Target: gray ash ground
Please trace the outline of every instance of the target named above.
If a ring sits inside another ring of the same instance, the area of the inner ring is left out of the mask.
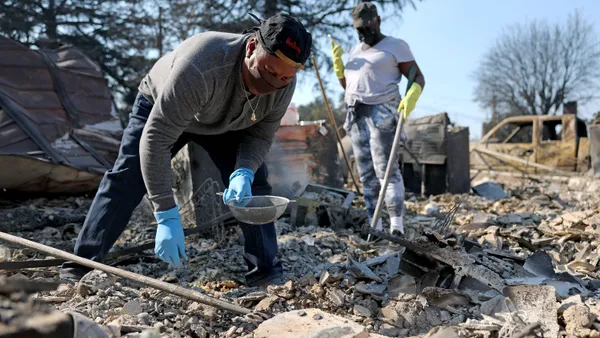
[[[242,233],[237,226],[217,226],[211,231],[186,238],[188,260],[182,267],[173,267],[156,259],[152,251],[121,258],[114,266],[201,292],[248,308],[276,314],[296,309],[317,308],[359,323],[372,333],[392,337],[425,337],[442,327],[453,327],[460,337],[504,337],[509,327],[520,328],[518,310],[494,321],[484,315],[492,313],[499,296],[497,292],[465,290],[461,292],[436,288],[419,289],[418,281],[398,271],[399,256],[392,254],[403,249],[386,241],[367,243],[359,231],[359,225],[338,231],[320,227],[292,228],[285,217],[276,222],[280,252],[287,283],[265,289],[247,288],[242,283],[246,267],[242,257],[243,249]],[[600,220],[598,216],[599,184],[587,176],[560,183],[531,183],[524,181],[504,185],[509,197],[495,202],[472,194],[467,196],[450,227],[452,231],[478,243],[485,249],[526,258],[541,248],[549,254],[558,272],[567,272],[581,279],[598,279]],[[259,322],[249,317],[238,316],[130,282],[94,270],[75,286],[63,285],[56,291],[39,293],[35,296],[64,311],[76,311],[107,327],[140,326],[139,331],[122,335],[126,337],[251,337]],[[59,199],[36,199],[13,203],[0,203],[0,220],[4,231],[71,252],[91,200],[79,197]],[[557,297],[557,322],[563,335],[600,337],[600,306],[597,301],[597,294],[592,292],[570,305],[564,301],[572,296]],[[434,225],[456,202],[460,196],[447,194],[428,198],[407,197],[406,225],[408,237],[415,238]],[[115,246],[116,250],[141,244],[154,239],[155,225],[147,205],[143,204],[136,210],[128,227]],[[58,281],[58,267],[0,272],[12,278],[49,281]],[[48,258],[44,254],[2,243],[0,247],[0,261],[19,261]],[[388,256],[379,262],[373,259],[383,255]],[[358,198],[355,207],[362,204]],[[439,299],[452,299],[449,303]]]

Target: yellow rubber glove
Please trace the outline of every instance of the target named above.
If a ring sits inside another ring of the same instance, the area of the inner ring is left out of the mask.
[[[401,101],[397,109],[398,113],[403,112],[403,116],[404,120],[407,120],[409,115],[415,107],[417,101],[420,96],[422,91],[422,87],[416,82],[414,82],[408,91],[405,96]]]
[[[339,44],[335,44],[333,40],[331,42],[332,46],[333,68],[336,75],[339,79],[340,79],[344,78],[344,66],[342,58],[344,51],[342,48]]]

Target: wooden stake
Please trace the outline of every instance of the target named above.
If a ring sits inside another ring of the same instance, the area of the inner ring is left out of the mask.
[[[317,63],[315,57],[311,55],[311,58],[315,68],[317,78],[319,82],[321,90],[330,119],[334,128],[337,140],[342,150],[343,155],[350,175],[357,191],[360,195],[360,189],[356,179],[353,174],[351,166],[342,143],[338,128],[333,114],[331,110],[321,78],[319,72]]]

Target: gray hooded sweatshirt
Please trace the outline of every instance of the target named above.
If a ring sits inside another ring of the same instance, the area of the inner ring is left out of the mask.
[[[245,35],[215,32],[205,32],[193,36],[181,43],[175,50],[159,59],[139,86],[139,92],[154,104],[143,132],[140,144],[141,170],[150,200],[156,211],[163,211],[175,206],[172,188],[172,177],[170,156],[170,149],[183,132],[205,135],[214,135],[241,129],[244,135],[238,149],[236,163],[236,168],[247,168],[255,172],[263,162],[270,149],[274,135],[291,101],[295,89],[296,79],[283,89],[279,90],[272,94],[252,97],[243,87],[241,68],[245,53],[246,42],[251,35]],[[256,120],[252,122],[253,107],[255,111]],[[248,104],[246,93],[251,98]]]

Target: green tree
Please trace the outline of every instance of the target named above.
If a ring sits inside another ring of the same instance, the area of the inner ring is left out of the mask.
[[[185,39],[196,33],[211,30],[240,33],[256,24],[249,13],[265,18],[280,11],[291,13],[300,19],[313,36],[313,53],[319,61],[320,68],[324,71],[331,69],[330,46],[326,34],[331,33],[341,43],[347,45],[356,41],[355,33],[351,26],[350,10],[358,3],[354,0],[254,0],[250,1],[218,0],[212,1],[178,0],[5,0],[0,3],[0,33],[34,48],[55,48],[63,44],[71,44],[78,48],[99,64],[108,80],[123,117],[127,117],[141,79],[149,70],[157,58],[172,50]],[[419,0],[383,0],[378,2],[381,12],[397,20],[403,9]],[[313,72],[303,72],[300,79],[313,78]]]

